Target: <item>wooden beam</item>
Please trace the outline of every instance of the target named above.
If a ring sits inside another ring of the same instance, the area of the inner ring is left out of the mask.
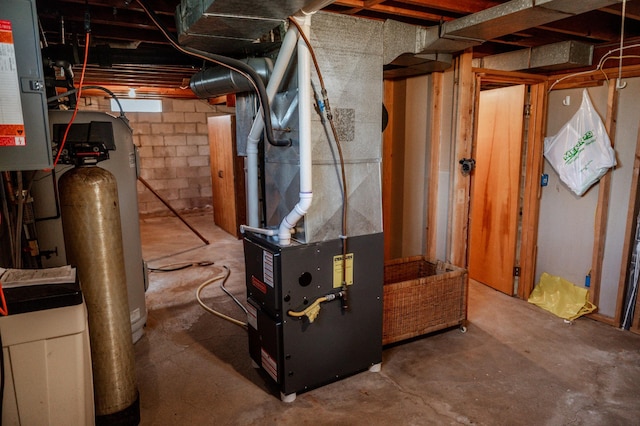
[[[608,68],[608,69],[588,71],[578,73],[560,74],[548,77],[550,84],[550,90],[556,90],[580,87],[588,87],[601,84],[606,80],[614,79],[618,77],[618,68]],[[640,65],[624,66],[622,72],[622,78],[640,77]]]
[[[399,0],[392,3],[397,4],[403,4],[411,6],[418,7],[427,9],[440,10],[462,15],[474,13],[502,3],[502,2],[494,0],[462,0],[454,2],[450,0]],[[340,6],[347,6],[362,10],[371,8],[385,2],[378,0],[337,0],[334,4]],[[407,10],[413,10],[408,7]]]
[[[431,74],[431,88],[432,98],[430,120],[431,124],[429,141],[430,149],[429,179],[427,209],[427,231],[425,253],[428,259],[436,259],[437,239],[437,233],[438,225],[437,220],[438,204],[440,150],[441,140],[441,133],[443,106],[443,84],[444,74],[437,72]]]
[[[365,10],[388,15],[392,15],[421,20],[434,22],[445,21],[450,21],[456,18],[449,16],[434,13],[394,6],[389,6],[382,4],[377,4],[370,7],[365,7],[363,1],[353,0],[339,0],[334,3],[335,5],[342,6],[353,7],[346,13],[353,14],[364,11]]]
[[[606,238],[606,227],[607,227],[612,175],[611,169],[601,178],[599,184],[598,203],[596,209],[596,213],[594,227],[594,244],[591,269],[591,285],[589,294],[591,302],[598,306],[600,294],[600,287],[602,276],[602,269]],[[618,100],[618,92],[614,81],[610,81],[607,102],[607,112],[605,122],[605,127],[611,140],[611,145],[614,146],[616,129]]]
[[[453,176],[453,199],[451,215],[451,223],[450,236],[451,240],[449,257],[449,261],[454,265],[466,268],[467,264],[469,205],[470,180],[468,176],[463,176],[457,163],[460,158],[469,158],[472,153],[475,82],[472,64],[472,52],[468,50],[456,59],[457,75],[457,108],[455,122],[455,139],[453,140],[455,153],[455,159],[454,170],[451,171]]]
[[[541,190],[540,180],[543,168],[543,148],[547,109],[547,83],[543,82],[530,86],[530,116],[529,120],[525,172],[525,179],[520,257],[520,264],[521,272],[518,289],[518,297],[526,301],[535,285],[535,272],[537,256],[537,243]]]
[[[391,180],[393,168],[392,156],[393,138],[395,119],[393,112],[394,106],[394,96],[395,84],[393,80],[384,80],[384,100],[383,104],[387,110],[388,118],[388,122],[383,134],[382,171],[382,196],[383,218],[384,248],[384,257],[385,261],[390,260],[392,251],[391,245],[392,229],[391,225],[392,205],[392,180]]]
[[[388,110],[389,121],[386,129],[383,134],[382,194],[384,245],[385,260],[390,260],[401,256],[402,246],[402,214],[404,179],[403,173],[404,155],[405,107],[406,79],[398,80],[384,80],[384,104]]]

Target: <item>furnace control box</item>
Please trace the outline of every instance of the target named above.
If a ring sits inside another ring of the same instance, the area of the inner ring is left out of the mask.
[[[381,363],[382,357],[383,263],[383,237],[380,233],[349,238],[347,272],[352,284],[348,286],[348,309],[343,309],[340,299],[321,303],[317,316],[312,322],[306,317],[293,317],[290,312],[300,312],[319,298],[341,291],[335,276],[341,276],[341,239],[308,244],[281,247],[261,235],[247,234],[244,239],[247,295],[249,304],[249,349],[251,358],[277,383],[283,396],[305,391],[370,368]]]

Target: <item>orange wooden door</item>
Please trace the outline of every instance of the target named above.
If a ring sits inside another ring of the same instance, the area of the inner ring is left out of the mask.
[[[475,154],[476,166],[472,179],[469,254],[469,277],[512,296],[514,289],[514,273],[519,213],[519,205],[525,95],[526,87],[523,85],[480,91]]]
[[[215,224],[232,235],[239,236],[239,227],[244,221],[245,213],[244,174],[242,164],[242,159],[236,156],[235,131],[235,115],[222,115],[208,117],[208,123],[213,206]]]

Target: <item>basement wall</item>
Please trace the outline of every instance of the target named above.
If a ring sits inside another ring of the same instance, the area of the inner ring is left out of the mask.
[[[139,147],[140,159],[140,175],[174,208],[179,211],[210,208],[212,204],[212,197],[207,120],[207,116],[233,112],[233,108],[214,106],[202,100],[165,99],[162,101],[163,113],[126,113],[133,131],[133,143]],[[156,214],[170,214],[164,204],[138,181],[139,210],[141,215]],[[116,115],[111,112],[110,98],[92,97],[85,98],[81,109],[101,111]]]
[[[594,224],[599,188],[599,184],[594,185],[583,197],[577,197],[561,182],[549,163],[545,159],[543,172],[549,174],[549,185],[542,190],[538,239],[538,256],[535,283],[543,272],[561,276],[577,285],[584,286],[586,276],[591,269],[594,235]],[[599,313],[614,318],[623,255],[622,251],[626,236],[625,232],[638,129],[637,99],[640,94],[640,78],[626,79],[627,87],[620,91],[615,142],[615,148],[618,165],[612,173],[611,197],[609,207],[602,278],[600,288]],[[570,119],[580,106],[582,89],[555,90],[550,93],[546,136],[553,135]],[[608,87],[605,85],[588,89],[593,104],[604,121],[606,117]],[[566,96],[570,96],[571,104],[565,107],[562,103]],[[612,79],[609,84],[616,84]]]

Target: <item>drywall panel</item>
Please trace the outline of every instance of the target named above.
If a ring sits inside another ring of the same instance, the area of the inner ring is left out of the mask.
[[[403,248],[402,253],[403,257],[423,254],[425,248],[426,228],[426,182],[428,168],[426,164],[427,150],[428,93],[430,80],[426,75],[407,79],[406,86],[405,146],[404,165],[403,229]]]
[[[599,303],[599,312],[610,317],[615,317],[616,301],[620,276],[622,253],[625,240],[625,236],[628,207],[630,201],[629,197],[632,179],[635,152],[638,132],[638,99],[640,99],[640,78],[625,79],[627,86],[619,92],[619,98],[615,144],[617,165],[612,175],[612,179],[604,255]],[[616,84],[613,79],[610,84]]]
[[[561,181],[546,159],[543,170],[549,177],[548,185],[542,189],[538,235],[538,254],[535,280],[537,284],[542,272],[560,276],[578,285],[584,285],[586,276],[591,269],[594,235],[594,220],[598,197],[598,184],[595,185],[581,197],[575,196]],[[549,94],[549,103],[546,136],[555,135],[565,123],[573,116],[580,106],[582,89],[555,90]],[[588,89],[593,105],[602,118],[606,117],[607,95],[607,88],[603,86]],[[568,95],[571,105],[562,104]]]

